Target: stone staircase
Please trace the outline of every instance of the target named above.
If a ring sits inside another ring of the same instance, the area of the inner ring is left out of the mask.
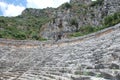
[[[65,41],[62,42],[60,41],[51,45],[48,43],[44,43],[34,42],[36,47],[24,47],[27,45],[22,44],[22,48],[21,46],[15,46],[7,45],[10,43],[8,42],[4,45],[0,45],[0,80],[120,80],[120,26],[118,23],[117,28],[111,27],[112,31],[102,34],[102,32],[96,33],[98,36],[91,34],[88,36],[87,34],[87,37],[82,37],[84,38],[81,42],[81,38],[73,39],[67,42]],[[6,41],[2,41],[3,44]],[[67,44],[68,45],[63,45],[63,44]],[[50,45],[49,47],[46,45]]]

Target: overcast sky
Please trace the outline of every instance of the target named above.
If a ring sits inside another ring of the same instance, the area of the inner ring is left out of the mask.
[[[0,15],[3,16],[15,16],[20,15],[22,11],[26,8],[40,8],[53,7],[57,7],[61,5],[62,3],[69,2],[69,0],[0,0]]]

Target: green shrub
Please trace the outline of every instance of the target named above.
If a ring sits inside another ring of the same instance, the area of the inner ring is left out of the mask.
[[[75,75],[82,75],[82,72],[80,71],[75,71]]]
[[[62,7],[64,9],[68,9],[72,7],[73,6],[69,3],[67,2],[63,4]]]
[[[70,37],[75,37],[81,36],[85,35],[80,32],[76,32],[71,34],[70,33]]]
[[[78,26],[78,23],[76,18],[74,18],[70,20],[70,25],[73,25]]]
[[[73,32],[75,33],[70,34],[70,37],[76,37],[85,35],[95,32],[99,31],[107,27],[105,26],[94,26],[96,27],[88,26],[84,26],[83,28],[82,26],[78,32]]]
[[[79,29],[80,30],[74,33],[70,34],[70,37],[76,37],[86,35],[90,33],[94,32],[98,29],[97,28],[90,26],[86,26],[82,27]]]
[[[12,36],[16,39],[25,40],[26,39],[26,35],[23,33],[20,32],[13,35],[15,36]]]
[[[120,22],[120,12],[117,12],[111,15],[106,16],[104,19],[104,24],[103,25],[107,27],[109,27],[114,25]]]
[[[93,1],[90,6],[91,6],[94,7],[92,6],[102,5],[104,0],[95,0],[97,1]]]
[[[84,26],[80,28],[80,32],[85,33],[83,34],[87,33],[85,34],[89,33],[94,32],[94,30],[95,28],[91,26]]]
[[[47,41],[47,39],[43,38],[39,38],[39,41]]]

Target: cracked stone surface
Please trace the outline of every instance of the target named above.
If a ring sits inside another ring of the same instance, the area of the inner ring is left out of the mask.
[[[117,25],[102,31],[88,35],[84,37],[83,41],[79,41],[81,38],[72,39],[68,41],[62,41],[55,43],[50,46],[46,46],[51,42],[45,42],[45,43],[34,41],[18,41],[6,40],[6,41],[1,39],[0,42],[0,80],[120,80],[120,24]],[[104,31],[108,30],[112,30],[112,31],[105,33]]]

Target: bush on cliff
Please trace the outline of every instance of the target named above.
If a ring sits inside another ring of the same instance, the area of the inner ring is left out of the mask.
[[[104,26],[109,27],[114,25],[120,23],[120,12],[117,12],[111,15],[106,16],[104,19]]]

